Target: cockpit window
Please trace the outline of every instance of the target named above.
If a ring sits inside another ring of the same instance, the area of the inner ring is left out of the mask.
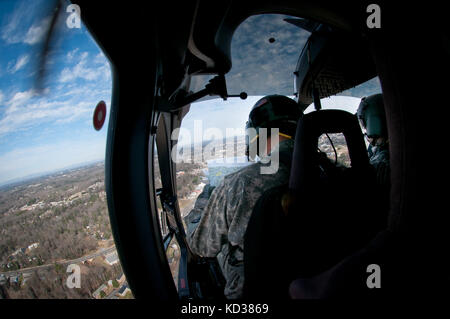
[[[362,97],[365,97],[382,92],[380,82],[378,76],[352,88],[344,91],[336,95],[329,97],[321,99],[321,105],[322,109],[337,109],[347,111],[355,115]],[[315,110],[314,104],[310,104],[305,110],[305,114],[311,112]]]
[[[226,75],[228,94],[238,94],[244,90],[248,95],[262,95],[273,94],[290,95],[294,94],[293,81],[293,75],[298,57],[310,34],[311,33],[283,20],[296,17],[276,14],[263,14],[250,17],[240,24],[233,35],[231,47],[232,61],[232,70]],[[201,90],[212,76],[207,75],[194,76],[191,82],[191,91]]]
[[[62,11],[54,38],[47,53],[46,76],[37,84],[37,77],[42,49],[52,14],[51,10],[56,1],[0,1],[0,259],[0,298],[62,298],[127,298],[131,296],[113,240],[106,200],[104,163],[108,120],[108,112],[102,130],[96,131],[93,124],[94,108],[103,99],[109,112],[111,101],[111,74],[109,62],[94,41],[83,24],[66,24],[66,7]],[[62,2],[64,6],[70,3]]]
[[[233,66],[230,72],[226,75],[229,92],[239,92],[244,91],[251,95],[264,95],[271,94],[292,95],[294,92],[292,79],[298,57],[310,34],[311,33],[283,20],[294,17],[274,14],[253,15],[247,19],[238,27],[233,36],[231,48]]]

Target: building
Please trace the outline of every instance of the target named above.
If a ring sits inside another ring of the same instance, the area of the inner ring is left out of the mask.
[[[116,251],[112,253],[105,256],[105,262],[112,266],[113,265],[119,262],[118,256]]]
[[[128,286],[129,285],[126,284],[122,285],[117,294],[122,297],[124,297],[128,292],[132,292],[131,291]]]
[[[93,292],[92,296],[97,299],[103,298],[101,296],[101,294],[102,290],[105,294],[106,293],[107,287],[105,284],[102,284],[98,289]]]
[[[87,194],[87,191],[83,191],[76,193],[70,196],[68,200],[68,201],[72,201],[83,197],[83,196]]]
[[[201,192],[206,184],[202,182],[196,186],[195,189],[196,190],[200,190]]]
[[[38,244],[40,243],[36,242],[31,244],[27,247],[29,251],[38,247],[40,245]]]
[[[122,272],[116,279],[119,284],[123,284],[125,281],[125,276]]]
[[[19,254],[24,254],[26,252],[26,248],[19,248],[19,249],[15,251],[15,252],[11,254],[11,256],[15,256]]]

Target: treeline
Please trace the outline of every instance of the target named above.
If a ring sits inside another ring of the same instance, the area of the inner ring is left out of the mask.
[[[201,177],[204,176],[203,172],[200,170],[204,167],[198,163],[180,163],[176,165],[177,171],[177,176],[176,180],[177,186],[177,197],[182,198],[187,197],[195,188],[201,181]]]
[[[7,200],[6,193],[2,193],[3,207],[19,207],[31,202],[35,203],[43,201],[47,204],[44,208],[38,208],[28,211],[17,211],[6,214],[4,210],[0,217],[0,271],[5,271],[51,263],[63,259],[74,259],[96,250],[100,239],[112,239],[109,217],[105,197],[100,195],[104,192],[103,177],[103,167],[94,166],[77,172],[70,177],[64,177],[70,181],[76,181],[68,186],[63,176],[51,179],[36,187],[25,185],[17,189],[8,191],[11,199]],[[47,205],[52,201],[60,201],[78,192],[84,191],[95,182],[102,186],[91,189],[80,198],[73,200],[71,204],[51,207]],[[15,253],[22,248],[26,248],[33,243],[38,243],[38,247],[24,252]],[[15,203],[14,199],[20,195],[22,199],[20,203]],[[69,191],[62,191],[60,187],[69,189]]]
[[[183,162],[176,164],[176,169],[177,175],[176,179],[177,187],[177,194],[178,198],[183,198],[189,195],[201,181],[201,178],[205,175],[201,170],[205,167],[199,163],[185,163]],[[155,188],[161,188],[161,177],[157,158],[155,158],[155,166],[154,170],[155,180]]]
[[[18,253],[13,258],[19,263],[21,268],[44,264],[63,259],[69,260],[77,258],[97,249],[98,239],[111,239],[111,232],[109,218],[105,202],[100,199],[95,193],[86,200],[79,200],[70,207],[57,207],[51,211],[37,210],[32,216],[28,216],[13,222],[8,222],[2,225],[2,238],[0,242],[0,255],[4,272],[12,269],[4,267],[12,260],[11,254],[21,248],[26,248],[33,243],[39,243],[38,247],[24,253]],[[49,213],[44,217],[40,217],[45,213]]]

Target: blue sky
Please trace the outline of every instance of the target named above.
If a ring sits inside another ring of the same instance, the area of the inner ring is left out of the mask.
[[[69,14],[63,13],[58,32],[49,56],[43,94],[39,94],[33,89],[36,76],[36,65],[46,29],[50,20],[48,1],[0,1],[0,183],[32,174],[53,170],[88,161],[103,159],[105,153],[107,121],[101,131],[95,131],[92,122],[94,108],[100,100],[104,100],[109,109],[112,83],[109,63],[83,25],[81,29],[67,27],[64,21]]]
[[[102,130],[95,132],[92,122],[94,108],[100,100],[104,100],[109,111],[112,81],[109,63],[82,23],[81,29],[67,27],[65,21],[70,14],[63,11],[46,67],[47,76],[43,85],[43,94],[37,94],[33,87],[36,77],[37,63],[45,32],[50,20],[50,6],[53,1],[16,1],[2,0],[0,4],[0,185],[10,180],[90,161],[104,159],[109,112]],[[251,107],[261,96],[269,94],[293,95],[293,72],[300,52],[310,33],[282,21],[286,16],[276,15],[252,16],[242,23],[233,36],[232,49],[233,68],[226,76],[229,94],[235,94],[245,91],[250,95],[245,101],[233,97],[226,101],[215,99],[194,103],[182,124],[184,128],[193,129],[194,120],[204,120],[204,130],[210,127],[217,127],[225,133],[225,128],[243,128]],[[337,104],[354,109],[360,99],[352,98],[346,99],[324,101],[333,107]],[[196,91],[203,88],[209,77],[193,77],[191,90]],[[376,81],[363,91],[365,95],[379,85]]]

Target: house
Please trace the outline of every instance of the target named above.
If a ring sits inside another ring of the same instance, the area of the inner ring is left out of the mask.
[[[105,256],[105,262],[109,264],[109,265],[113,265],[119,262],[118,256],[116,251],[112,253]]]
[[[24,252],[25,254],[26,248],[20,248],[13,253],[12,254],[11,256],[15,256],[21,253],[23,254]]]
[[[93,292],[92,296],[97,299],[100,299],[101,297],[101,293],[102,291],[106,293],[107,287],[105,284],[102,284],[98,289]]]
[[[131,291],[128,286],[128,284],[123,284],[125,285],[122,285],[117,294],[122,297],[124,297],[128,292],[132,292]]]
[[[101,191],[100,193],[99,191],[99,198],[102,200],[106,200],[106,192],[105,191]]]
[[[195,198],[198,194],[194,191],[195,192],[191,192],[188,196],[189,199]]]
[[[79,193],[76,193],[72,195],[67,199],[70,201],[72,201],[81,197],[81,192],[77,192]]]
[[[197,185],[195,189],[198,190],[202,191],[204,187],[206,184],[202,182],[201,183]]]
[[[119,284],[123,284],[125,280],[125,276],[122,272],[116,279]]]
[[[31,244],[27,247],[29,251],[38,247],[40,245],[38,244],[40,243],[36,242]]]

